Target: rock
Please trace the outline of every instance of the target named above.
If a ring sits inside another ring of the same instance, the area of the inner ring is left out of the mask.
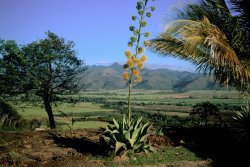
[[[184,144],[186,143],[182,140],[180,140],[180,144]]]
[[[126,152],[125,150],[123,154],[119,156],[115,156],[114,159],[114,161],[125,161],[129,160],[129,157],[127,156],[128,150],[126,150]]]
[[[46,145],[49,145],[53,143],[55,141],[51,139],[52,140],[45,140],[42,142]]]
[[[27,149],[31,149],[32,147],[32,145],[31,144],[27,144],[22,146]]]
[[[178,162],[173,164],[172,167],[212,167],[212,162],[211,160],[195,161],[188,161],[182,160],[184,161],[180,161]]]

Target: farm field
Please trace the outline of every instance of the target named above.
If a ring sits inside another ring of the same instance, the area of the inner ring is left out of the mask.
[[[206,90],[194,91],[190,91],[183,93],[178,93],[173,91],[145,90],[133,90],[132,94],[132,98],[133,102],[157,103],[172,104],[181,103],[185,103],[188,105],[192,105],[196,103],[198,103],[202,101],[209,101],[216,104],[221,104],[221,103],[233,105],[238,105],[242,104],[242,99],[237,92],[221,90],[222,91]],[[109,91],[102,90],[98,91],[89,91],[85,93],[82,93],[82,95],[90,97],[102,98],[106,98],[109,101],[127,101],[128,94],[128,90],[113,90]]]
[[[219,91],[209,90],[191,91],[180,93],[172,91],[146,90],[133,90],[132,97],[133,109],[153,114],[161,114],[171,116],[188,117],[193,105],[194,105],[203,101],[208,101],[218,106],[224,117],[224,121],[230,120],[230,118],[236,108],[241,106],[244,100],[237,92],[222,90]],[[56,121],[60,127],[64,129],[75,128],[77,129],[82,128],[94,128],[105,127],[107,123],[102,121],[96,121],[95,118],[105,117],[109,117],[111,122],[111,117],[123,114],[126,114],[126,104],[128,96],[127,90],[113,90],[109,91],[105,90],[94,91],[89,90],[78,95],[72,96],[73,103],[64,103],[60,102],[52,106]],[[21,115],[27,119],[31,119],[35,118],[43,121],[47,119],[47,114],[41,104],[34,105],[33,103],[27,102],[20,102],[16,103],[13,103],[14,106]],[[118,105],[118,107],[112,107],[112,103]],[[72,118],[78,122],[74,122],[72,127]],[[44,122],[42,128],[46,128],[45,124]],[[120,108],[124,111],[121,113]]]

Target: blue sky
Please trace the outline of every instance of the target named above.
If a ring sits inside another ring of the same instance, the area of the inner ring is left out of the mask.
[[[68,40],[73,40],[76,44],[75,48],[79,53],[79,57],[88,65],[99,64],[108,65],[115,62],[122,63],[126,61],[126,57],[124,55],[124,51],[128,48],[127,43],[133,34],[129,29],[130,25],[138,26],[137,22],[131,20],[132,15],[137,15],[137,11],[136,7],[137,0],[51,0],[0,0],[0,38],[7,40],[16,40],[17,43],[21,44],[25,44],[45,37],[44,32],[50,31]],[[149,31],[150,35],[149,39],[156,37],[158,33],[162,31],[162,20],[171,6],[179,4],[176,0],[157,0],[153,2],[149,1],[148,6],[149,7],[153,5],[157,8],[152,14],[152,18],[148,19],[147,18],[148,26],[142,29],[144,31]],[[148,57],[147,66],[154,68],[168,68],[178,70],[194,71],[195,67],[187,62],[171,58],[160,57],[146,50],[146,54]]]

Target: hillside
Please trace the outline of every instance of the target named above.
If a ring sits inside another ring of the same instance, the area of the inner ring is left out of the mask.
[[[174,71],[166,69],[155,69],[153,70],[145,68],[141,71],[141,75],[143,79],[142,82],[137,84],[134,88],[138,89],[159,90],[166,90],[170,89],[183,90],[202,90],[217,89],[219,84],[214,83],[213,77],[204,76],[200,74],[196,73],[178,71]],[[116,89],[123,89],[127,87],[127,84],[123,82],[123,75],[122,75],[124,71],[122,65],[118,64],[119,63],[115,63],[109,66],[98,66],[94,65],[89,67],[88,74],[82,77],[81,82],[86,84],[88,89],[105,89],[109,90]]]

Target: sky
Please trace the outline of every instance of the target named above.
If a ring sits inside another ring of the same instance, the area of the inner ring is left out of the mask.
[[[125,50],[130,48],[126,45],[133,34],[129,29],[130,24],[138,28],[138,22],[131,20],[132,15],[138,16],[136,6],[137,0],[51,0],[0,0],[0,38],[6,40],[14,40],[19,44],[26,44],[39,39],[43,39],[48,30],[67,40],[73,40],[76,44],[75,48],[79,53],[79,58],[83,60],[88,65],[109,65],[115,62],[122,64],[127,60],[124,54]],[[157,0],[153,2],[149,0],[147,7],[154,5],[156,9],[152,14],[152,18],[147,18],[148,25],[141,31],[149,31],[151,36],[147,39],[155,38],[158,33],[162,32],[164,26],[162,20],[171,7],[178,4],[178,0]],[[162,57],[153,53],[146,49],[145,53],[148,58],[147,62],[144,66],[152,68],[168,68],[173,70],[186,71],[195,71],[195,67],[189,63],[182,60],[172,58]],[[181,0],[185,3],[187,1]]]

